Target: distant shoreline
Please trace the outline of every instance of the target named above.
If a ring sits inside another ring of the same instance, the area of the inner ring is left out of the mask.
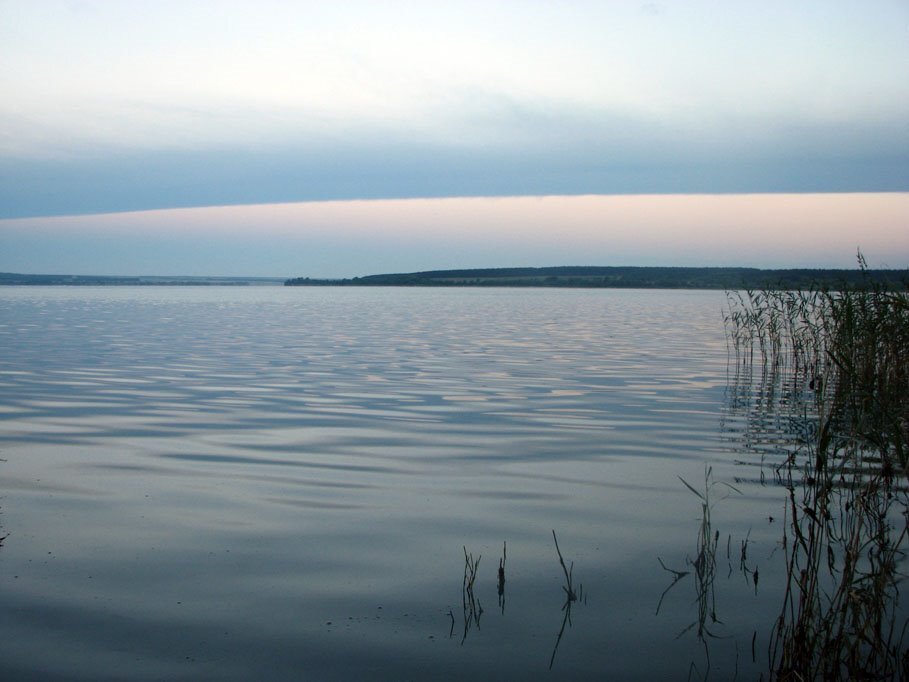
[[[899,289],[909,289],[909,270],[883,269],[768,269],[733,267],[650,267],[628,266],[559,266],[535,268],[508,268],[441,270],[406,273],[379,274],[350,278],[308,278],[169,276],[120,276],[62,275],[0,273],[0,286],[301,286],[472,287],[563,288],[717,289],[721,290],[775,288],[801,289],[819,287],[836,288],[846,286],[857,286],[873,282]]]
[[[561,266],[557,267],[446,270],[374,275],[344,279],[295,278],[284,281],[285,286],[400,286],[423,287],[518,287],[573,288],[736,289],[778,288],[799,289],[825,286],[831,288],[860,285],[875,282],[895,288],[909,288],[909,270],[813,269],[767,269],[732,267],[643,267],[621,266]]]

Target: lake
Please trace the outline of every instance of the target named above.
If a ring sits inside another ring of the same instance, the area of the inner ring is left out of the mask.
[[[780,610],[785,569],[779,545],[786,497],[764,474],[788,447],[786,430],[760,411],[761,395],[731,378],[723,322],[725,295],[715,291],[221,287],[9,287],[0,289],[0,534],[9,534],[0,550],[0,678],[18,680],[477,679],[755,679],[767,672],[770,631]],[[698,495],[710,482],[710,532],[716,534],[716,575],[705,594],[694,573],[703,513]],[[579,599],[568,603],[559,551]],[[465,573],[480,557],[472,592],[465,592]],[[501,590],[497,574],[504,549],[504,583]]]

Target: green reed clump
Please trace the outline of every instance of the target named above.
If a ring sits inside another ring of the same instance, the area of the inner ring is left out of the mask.
[[[868,279],[864,284],[832,290],[819,288],[805,291],[766,290],[728,293],[729,311],[725,317],[727,336],[738,364],[752,364],[758,359],[765,373],[787,375],[800,388],[810,391],[829,417],[829,438],[845,438],[862,442],[862,455],[870,462],[873,453],[880,467],[891,474],[897,467],[906,474],[909,463],[909,283],[899,290]],[[862,271],[866,269],[864,260],[858,256]]]
[[[909,291],[865,281],[865,285],[795,292],[772,289],[730,293],[726,329],[738,368],[758,363],[762,385],[786,385],[789,410],[803,410],[797,447],[777,470],[777,480],[788,489],[787,516],[783,540],[789,578],[779,619],[774,625],[769,654],[772,674],[776,679],[909,679],[909,653],[903,645],[907,625],[906,610],[898,601],[907,541],[909,452]]]
[[[909,459],[907,447],[907,428],[909,424],[909,296],[904,292],[887,291],[876,285],[870,289],[846,291],[834,297],[829,312],[828,333],[831,342],[825,351],[834,368],[835,380],[831,402],[836,409],[834,417],[847,428],[852,436],[873,447],[881,457],[882,467],[891,468],[897,465],[905,472]]]

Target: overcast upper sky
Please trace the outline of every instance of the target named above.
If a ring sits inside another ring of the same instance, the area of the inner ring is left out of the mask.
[[[909,77],[909,4],[904,0],[633,1],[369,2],[0,0],[0,271],[124,272],[112,255],[141,248],[145,255],[128,267],[146,274],[347,274],[481,264],[552,265],[565,261],[608,264],[608,254],[586,248],[639,218],[617,219],[616,204],[583,203],[584,228],[569,235],[579,251],[555,254],[543,236],[562,234],[558,216],[582,209],[569,195],[675,195],[684,217],[668,210],[663,227],[694,225],[705,211],[727,226],[724,237],[697,243],[703,259],[732,263],[758,224],[716,195],[763,194],[765,219],[795,206],[782,196],[817,194],[854,198],[875,215],[875,223],[856,224],[849,252],[837,257],[804,252],[798,265],[850,264],[857,246],[909,266]],[[454,242],[435,240],[434,224],[450,224],[459,202],[439,201],[417,234],[404,227],[407,202],[365,203],[378,211],[370,241],[400,256],[393,261],[371,261],[337,235],[361,218],[362,200],[547,196],[553,223],[516,231],[510,226],[529,219],[532,204],[519,199],[475,201],[469,205],[485,232],[442,229]],[[629,250],[624,257],[676,264],[678,251],[660,251],[658,221],[647,224],[656,242]],[[147,210],[256,205],[256,219],[221,209],[143,214]],[[286,204],[331,201],[333,224],[306,222],[318,210]],[[813,217],[799,212],[806,230],[823,234],[829,203]],[[778,242],[755,264],[778,265],[790,246]],[[214,226],[243,220],[250,226],[222,239]],[[205,244],[214,252],[239,251],[222,262],[202,262]],[[438,256],[454,243],[461,247],[457,263]],[[262,252],[244,264],[244,239]],[[322,248],[318,259],[307,252],[308,235]],[[300,250],[299,261],[283,260],[290,243]],[[491,243],[511,256],[489,259]],[[91,220],[72,216],[120,213]]]

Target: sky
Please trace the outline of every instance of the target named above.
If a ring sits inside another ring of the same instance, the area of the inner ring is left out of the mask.
[[[904,0],[632,1],[301,2],[214,0],[0,0],[0,271],[84,274],[154,274],[342,277],[387,272],[469,267],[575,265],[745,265],[761,267],[852,267],[859,248],[873,267],[909,268],[909,4]]]

